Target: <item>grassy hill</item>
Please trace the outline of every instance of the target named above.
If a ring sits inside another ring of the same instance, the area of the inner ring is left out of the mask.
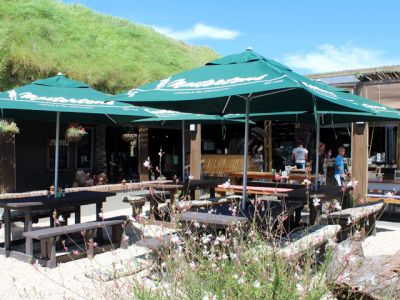
[[[110,93],[114,93],[152,81],[180,71],[186,70],[200,65],[219,56],[215,52],[206,47],[192,46],[166,37],[145,26],[135,24],[126,20],[102,14],[97,13],[81,5],[70,5],[52,0],[0,0],[0,91],[28,83],[35,79],[49,76],[61,72],[75,79],[83,81],[100,90]]]

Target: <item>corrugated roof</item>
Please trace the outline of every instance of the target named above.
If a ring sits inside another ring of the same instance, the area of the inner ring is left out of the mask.
[[[353,75],[346,75],[342,76],[326,77],[318,78],[314,78],[315,80],[320,81],[321,81],[326,84],[337,84],[354,83],[361,82]]]
[[[379,67],[358,69],[338,71],[336,72],[331,72],[316,74],[311,74],[306,77],[314,79],[330,78],[335,77],[347,76],[352,75],[361,81],[381,80],[388,79],[400,79],[400,65],[394,65],[392,66],[383,66]]]

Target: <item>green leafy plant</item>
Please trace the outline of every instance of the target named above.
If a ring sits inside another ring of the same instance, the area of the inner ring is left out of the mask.
[[[14,135],[19,133],[19,129],[16,123],[15,122],[11,122],[4,120],[0,120],[0,134],[3,135]]]

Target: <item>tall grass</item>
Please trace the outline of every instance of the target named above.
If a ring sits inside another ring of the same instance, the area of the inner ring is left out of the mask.
[[[191,46],[164,36],[156,32],[152,28],[135,24],[127,20],[97,13],[81,5],[75,4],[70,5],[52,0],[0,0],[0,90],[4,90],[28,83],[35,79],[54,75],[58,72],[62,72],[72,78],[83,81],[104,92],[115,93],[185,70],[201,65],[217,57],[217,53],[206,47]]]

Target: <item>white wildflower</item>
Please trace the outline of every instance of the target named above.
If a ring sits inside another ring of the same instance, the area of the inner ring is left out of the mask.
[[[180,238],[176,235],[173,235],[171,238],[171,242],[174,242],[172,243],[178,244],[180,242]]]
[[[146,160],[143,164],[143,166],[149,169],[151,168],[151,164],[149,160]]]
[[[299,293],[303,293],[305,290],[303,286],[299,283],[297,283],[296,286],[296,288]]]
[[[218,240],[220,242],[225,242],[226,241],[226,237],[222,235],[220,236],[219,236],[215,239]]]
[[[192,269],[195,269],[196,267],[195,261],[194,263],[193,261],[189,264]]]
[[[320,204],[320,199],[315,196],[317,195],[314,195],[313,201],[313,205],[316,207],[318,207]]]
[[[221,256],[222,260],[227,260],[228,258],[229,257],[225,254],[224,254]]]
[[[189,176],[188,177],[189,180],[193,180],[194,178],[195,177],[191,175]]]
[[[230,255],[232,259],[237,259],[237,254],[235,253],[233,253]]]
[[[61,214],[58,218],[59,223],[60,222],[64,222],[65,221],[62,215]]]
[[[229,179],[228,182],[227,180],[224,184],[223,182],[223,187],[225,188],[229,188],[231,184]]]
[[[199,228],[200,226],[200,224],[196,221],[194,221],[193,225],[195,226],[193,227]]]
[[[256,288],[260,288],[260,283],[257,279],[254,283],[254,287]]]
[[[242,276],[240,279],[239,277],[238,283],[240,284],[244,284],[245,282],[245,280]]]
[[[394,192],[388,192],[384,195],[391,198],[392,198],[394,194],[392,193]]]
[[[335,202],[334,207],[335,209],[340,211],[341,209],[342,211],[342,206],[338,203],[340,202]]]

